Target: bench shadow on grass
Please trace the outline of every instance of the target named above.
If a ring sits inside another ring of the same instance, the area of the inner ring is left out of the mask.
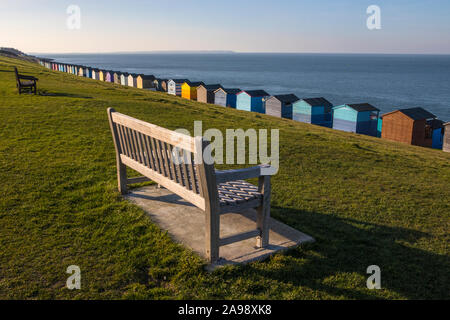
[[[73,98],[88,99],[92,99],[92,97],[88,96],[81,95],[77,94],[60,92],[48,92],[44,90],[38,90],[38,94],[39,96],[52,97],[66,97]]]
[[[381,286],[402,296],[409,299],[448,299],[450,291],[448,277],[450,266],[448,257],[419,249],[406,246],[399,242],[409,242],[412,247],[417,240],[432,237],[423,232],[397,227],[391,227],[358,221],[353,219],[341,218],[331,214],[325,214],[278,207],[272,207],[273,217],[293,227],[314,237],[317,242],[306,245],[305,249],[299,248],[287,251],[284,257],[278,261],[276,269],[270,268],[263,268],[251,264],[238,269],[227,276],[234,277],[247,273],[251,277],[259,277],[275,280],[290,285],[307,287],[313,290],[327,293],[333,296],[351,299],[373,299],[380,295],[366,288],[366,279],[371,275],[366,273],[367,267],[371,265],[378,265],[381,269]],[[364,281],[349,279],[355,273],[363,276]],[[333,276],[340,278],[342,274],[350,274],[347,278],[342,280],[336,279],[332,282]],[[330,279],[329,283],[323,283],[325,279]]]

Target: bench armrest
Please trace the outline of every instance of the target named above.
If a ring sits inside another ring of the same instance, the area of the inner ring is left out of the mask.
[[[263,176],[262,171],[263,168],[266,169],[271,167],[268,165],[260,165],[258,166],[240,169],[228,170],[215,170],[216,180],[217,183],[222,183],[231,181],[242,180]]]
[[[32,76],[20,75],[17,77],[20,79],[31,80],[38,81],[38,79]]]

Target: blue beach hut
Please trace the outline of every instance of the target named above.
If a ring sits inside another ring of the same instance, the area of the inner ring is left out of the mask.
[[[382,117],[379,117],[377,125],[377,137],[381,138],[382,131],[383,121]]]
[[[373,136],[377,136],[379,112],[380,110],[367,103],[362,103],[358,104],[346,104],[332,108],[333,112],[332,127],[334,129],[368,135]]]
[[[429,126],[432,131],[432,148],[437,149],[442,149],[443,147],[444,131],[444,122],[438,119],[435,119],[427,121],[427,125]]]
[[[317,98],[307,98],[301,99],[293,104],[293,117],[292,119],[297,121],[329,127],[331,127],[332,109],[333,105],[329,101],[322,97]]]
[[[236,108],[236,106],[237,94],[242,91],[241,89],[237,88],[218,88],[214,93],[214,104],[226,107]]]
[[[236,109],[241,110],[261,113],[265,113],[265,107],[264,102],[270,95],[266,91],[262,90],[250,90],[246,91],[242,91],[237,94]]]

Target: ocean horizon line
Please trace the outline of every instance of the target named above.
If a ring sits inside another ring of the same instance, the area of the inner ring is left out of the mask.
[[[100,54],[109,55],[132,54],[262,54],[260,55],[268,54],[291,55],[363,55],[368,56],[372,55],[401,56],[449,56],[450,53],[384,53],[348,52],[284,52],[254,51],[256,52],[248,51],[218,50],[169,50],[157,50],[153,51],[125,51],[91,52],[28,52],[28,54],[35,55],[87,55]]]

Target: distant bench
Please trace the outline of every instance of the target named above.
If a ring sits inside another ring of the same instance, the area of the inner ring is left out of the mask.
[[[127,185],[145,181],[152,180],[191,203],[205,212],[206,232],[206,255],[211,263],[219,260],[219,247],[256,237],[256,243],[258,247],[266,247],[269,242],[269,232],[271,187],[270,176],[262,175],[262,169],[268,166],[258,166],[244,169],[221,171],[215,170],[212,161],[204,161],[203,151],[210,143],[201,137],[190,137],[128,116],[117,112],[110,107],[107,111],[116,152],[118,183],[119,191],[123,194],[127,194]],[[256,229],[223,238],[220,237],[220,215],[233,212],[241,212],[250,208],[257,208],[257,214]],[[126,166],[140,173],[144,176],[136,178],[127,178]],[[259,178],[259,186],[248,183],[243,179]]]
[[[36,94],[37,90],[37,83],[38,79],[32,76],[28,76],[19,74],[17,69],[18,68],[14,67],[14,70],[16,78],[16,85],[20,95],[23,91],[24,91],[29,89],[32,93]]]

